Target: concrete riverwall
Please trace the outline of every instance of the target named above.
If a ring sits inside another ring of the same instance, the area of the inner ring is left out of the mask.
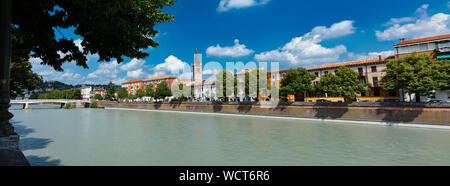
[[[384,106],[365,104],[368,106],[355,105],[337,104],[331,103],[325,104],[311,104],[311,103],[296,105],[280,105],[274,108],[266,108],[253,104],[210,104],[188,103],[128,103],[106,102],[98,102],[98,105],[115,108],[131,108],[140,109],[163,110],[199,112],[225,113],[238,114],[260,115],[269,116],[283,116],[305,118],[330,119],[356,120],[367,121],[401,122],[404,123],[416,123],[431,124],[446,125],[450,126],[450,107],[434,107],[417,105],[405,106]]]

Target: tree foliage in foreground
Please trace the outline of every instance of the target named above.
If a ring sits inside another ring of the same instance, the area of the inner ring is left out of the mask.
[[[23,90],[25,89],[29,90],[33,90],[37,88],[42,82],[43,81],[42,76],[33,72],[31,63],[28,60],[28,56],[27,58],[19,57],[14,57],[11,63],[11,67],[10,88],[10,97],[22,96],[24,94]]]
[[[159,45],[153,39],[159,32],[153,28],[156,24],[174,20],[174,16],[161,11],[164,7],[173,5],[175,0],[100,0],[96,1],[88,0],[13,0],[12,6],[12,38],[18,42],[13,42],[13,51],[18,51],[13,55],[20,55],[17,57],[26,57],[30,54],[34,57],[42,59],[42,64],[51,65],[56,71],[64,71],[61,67],[62,63],[74,61],[76,65],[87,68],[87,54],[98,54],[100,61],[109,61],[116,58],[119,63],[123,61],[123,56],[131,58],[143,58],[149,55],[142,50]],[[84,38],[78,47],[72,38],[67,38],[61,30],[73,28],[75,34]]]
[[[327,96],[336,97],[343,97],[347,100],[352,100],[356,98],[359,93],[367,92],[367,84],[361,84],[358,79],[358,73],[352,70],[347,67],[340,67],[335,74],[330,73],[326,74],[321,77],[319,82],[315,85],[313,91],[317,94],[327,94]]]
[[[415,54],[408,55],[401,58],[392,60],[387,63],[386,75],[381,79],[381,85],[385,91],[395,91],[399,89],[403,89],[412,94],[425,96],[433,94],[433,90],[441,90],[450,88],[449,81],[450,77],[450,63],[447,59],[446,61],[434,60],[429,56],[424,54]],[[420,102],[420,96],[416,96],[416,101]]]

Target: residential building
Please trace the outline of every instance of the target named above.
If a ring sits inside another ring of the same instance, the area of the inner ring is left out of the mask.
[[[395,57],[398,58],[414,52],[427,54],[431,56],[436,59],[450,59],[450,34],[444,34],[446,35],[441,35],[429,37],[420,38],[407,40],[403,38],[399,43],[394,45],[395,51]]]
[[[138,79],[126,81],[122,83],[122,87],[126,88],[129,94],[133,95],[136,94],[137,90],[141,89],[145,91],[148,85],[153,84],[153,89],[155,90],[159,83],[163,82],[161,81],[166,81],[168,85],[169,88],[171,88],[176,78],[176,76],[170,75],[167,75],[163,76],[159,76],[146,79]]]
[[[343,66],[355,71],[358,72],[359,83],[365,83],[368,85],[369,91],[360,95],[358,100],[377,101],[382,101],[388,99],[393,99],[395,100],[400,99],[397,91],[391,92],[386,91],[382,89],[379,82],[385,74],[386,64],[390,59],[394,59],[394,56],[379,56],[378,58],[374,58],[358,60],[346,62],[327,64],[307,69],[311,73],[316,75],[316,79],[313,80],[313,84],[317,83],[323,75],[330,73],[336,73],[339,68]],[[313,95],[308,95],[308,97],[315,96]],[[363,98],[365,97],[371,97],[369,98]]]
[[[395,57],[398,58],[410,54],[414,52],[421,54],[426,54],[431,56],[432,58],[440,60],[446,60],[450,59],[450,34],[446,34],[444,35],[440,35],[436,36],[413,39],[407,40],[402,38],[398,44],[394,45],[395,51]],[[430,97],[421,96],[420,101],[431,101],[435,100],[446,101],[446,102],[450,101],[450,90],[436,90],[434,95]],[[400,95],[402,100],[407,101],[414,101],[417,97],[413,94],[410,95],[406,93]],[[404,90],[399,90],[402,92]]]
[[[81,95],[83,100],[90,101],[92,88],[91,86],[82,86],[81,89]]]
[[[100,87],[95,87],[90,93],[90,97],[93,97],[97,94],[102,95],[100,96],[105,97],[106,93],[106,90],[104,88]]]

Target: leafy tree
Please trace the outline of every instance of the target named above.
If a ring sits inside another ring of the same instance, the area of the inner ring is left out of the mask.
[[[400,89],[406,90],[411,95],[413,92],[416,96],[416,101],[420,102],[420,95],[426,96],[433,94],[433,90],[449,89],[449,82],[450,66],[449,61],[443,61],[433,60],[430,56],[423,54],[419,55],[415,53],[396,59],[392,60],[387,63],[386,75],[381,79],[381,86],[388,91],[394,91]]]
[[[42,82],[42,76],[39,75],[33,72],[31,63],[28,61],[28,57],[13,57],[11,64],[10,90],[10,97],[22,96],[24,92],[22,91],[25,89],[29,90],[33,90],[37,88]]]
[[[99,54],[99,61],[109,61],[114,58],[120,63],[123,61],[123,56],[134,58],[143,58],[149,55],[142,50],[151,47],[156,47],[159,45],[153,39],[158,32],[154,28],[155,24],[174,20],[174,16],[165,13],[161,11],[164,7],[173,5],[175,0],[147,0],[131,1],[127,0],[109,1],[105,0],[93,1],[71,0],[73,1],[57,0],[50,1],[44,0],[29,1],[25,0],[14,0],[12,6],[12,24],[15,25],[12,29],[13,39],[17,39],[17,43],[13,43],[13,51],[16,50],[24,57],[32,53],[33,57],[41,58],[44,64],[48,64],[58,71],[62,71],[61,65],[66,62],[74,61],[79,66],[88,67],[86,55],[91,54]],[[77,46],[72,39],[66,37],[59,29],[73,28],[75,34],[81,36],[83,39],[81,43],[82,49]],[[59,51],[66,54],[62,56],[58,55]],[[59,38],[55,37],[55,32],[61,37]]]
[[[148,85],[147,85],[145,93],[146,96],[151,97],[155,97],[155,92],[153,88],[155,86],[151,83]]]
[[[120,99],[124,99],[128,98],[128,92],[126,88],[124,87],[123,87],[119,89],[117,93],[118,93],[118,98]]]
[[[226,92],[233,93],[235,93],[234,95],[236,95],[236,90],[235,91],[236,84],[236,80],[234,77],[233,73],[230,72],[225,70],[221,70],[223,71],[219,71],[216,75],[216,94],[217,94],[219,98],[226,98],[227,96]],[[227,81],[231,81],[234,82],[234,85],[229,87],[227,87]],[[222,95],[220,95],[220,92],[222,92]]]
[[[109,100],[113,100],[114,98],[114,94],[116,91],[116,86],[111,82],[113,81],[110,81],[106,89],[106,92],[105,99]]]
[[[138,89],[135,95],[136,95],[137,98],[140,98],[145,97],[146,94],[144,90],[142,89]]]
[[[81,90],[77,88],[73,89],[63,90],[60,91],[58,90],[56,91],[52,91],[47,93],[41,94],[37,97],[40,99],[81,99]]]
[[[94,96],[94,100],[103,100],[104,98],[99,94],[95,94]]]
[[[268,70],[258,68],[258,69],[250,71],[245,73],[245,95],[252,97],[257,98],[260,96],[260,80],[259,82],[260,75],[265,73],[267,77],[267,80],[270,75],[267,71]],[[250,91],[250,86],[256,87],[256,92],[253,92],[251,96]],[[256,79],[256,85],[255,82],[250,82],[250,79]],[[268,89],[268,84],[271,83],[267,81],[267,86],[266,86]],[[256,95],[253,95],[253,93],[256,93]],[[237,84],[236,81],[235,84]]]
[[[299,67],[301,68],[294,69],[290,69],[287,73],[285,78],[282,78],[280,88],[280,95],[286,97],[289,95],[287,94],[295,95],[298,93],[305,93],[311,91],[312,91],[312,81],[317,77],[313,74],[311,74],[304,68]]]
[[[359,94],[367,91],[366,89],[366,85],[359,83],[358,77],[358,73],[346,67],[340,67],[336,73],[337,74],[326,74],[320,78],[320,81],[315,85],[314,90],[316,93],[323,94],[327,94],[327,96],[338,97],[343,97],[347,100],[352,100],[356,98],[356,94]]]
[[[175,84],[175,82],[172,86],[171,90],[172,94],[175,98],[184,98],[182,99],[175,99],[178,100],[184,100],[185,97],[187,100],[186,96],[189,95],[190,89],[183,90],[184,86],[182,83],[179,83]],[[178,85],[178,90],[177,88]]]
[[[163,81],[159,83],[156,89],[155,96],[156,99],[163,99],[167,97],[172,96],[171,90],[170,90],[166,81]]]

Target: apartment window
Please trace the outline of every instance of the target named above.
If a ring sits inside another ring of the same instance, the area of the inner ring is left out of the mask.
[[[358,68],[358,72],[361,77],[363,74],[363,68]]]
[[[336,74],[338,70],[334,70],[335,75]]]
[[[317,72],[315,72],[316,77],[320,76],[319,75],[319,73]]]
[[[324,74],[328,74],[328,71],[324,71]]]
[[[427,43],[425,44],[420,44],[420,45],[419,48],[420,46],[420,51],[427,51],[428,49],[428,44]]]
[[[373,77],[373,85],[374,87],[378,87],[378,77]]]
[[[371,68],[372,72],[377,72],[377,70],[376,66],[372,66]]]
[[[438,43],[439,47],[439,48],[450,47],[449,44],[450,46],[450,42],[446,41],[444,42],[442,42]]]
[[[362,77],[360,78],[359,79],[359,83],[363,84],[366,83],[365,79],[366,78]]]

